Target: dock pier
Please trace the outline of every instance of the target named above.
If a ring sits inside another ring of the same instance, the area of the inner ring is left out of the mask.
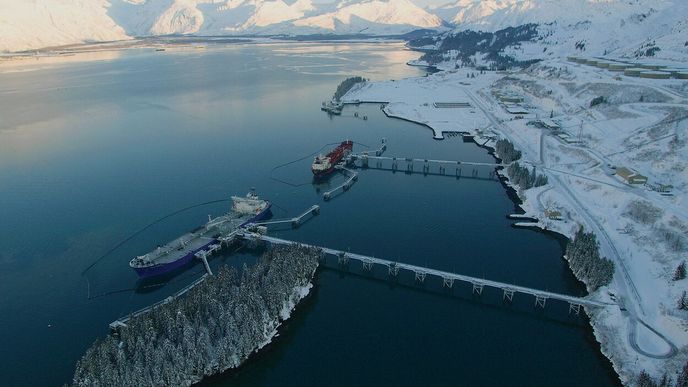
[[[383,170],[393,172],[402,171],[407,174],[412,174],[421,173],[426,176],[454,176],[458,179],[463,177],[472,179],[497,180],[497,173],[493,170],[488,171],[485,178],[485,172],[481,178],[481,172],[479,167],[484,166],[498,168],[506,165],[495,163],[487,163],[456,161],[442,160],[420,159],[396,157],[390,157],[370,156],[365,152],[360,154],[351,155],[351,164],[354,168]],[[463,174],[463,165],[472,166],[469,170],[470,173]],[[383,165],[383,161],[392,161],[391,164],[386,162],[387,166]],[[375,160],[375,164],[371,164],[370,160]]]
[[[414,280],[419,283],[424,283],[428,276],[441,278],[443,287],[453,288],[455,280],[471,284],[473,294],[481,296],[485,287],[501,289],[503,301],[512,302],[516,293],[528,295],[534,297],[534,307],[539,308],[545,308],[548,299],[569,303],[569,313],[579,314],[581,307],[601,307],[618,306],[614,303],[595,300],[587,297],[579,297],[561,294],[527,287],[439,270],[362,255],[319,246],[315,246],[254,233],[246,233],[239,236],[244,239],[256,241],[261,240],[273,244],[298,244],[303,246],[319,248],[325,253],[336,257],[339,265],[346,266],[352,261],[361,262],[364,271],[371,271],[375,265],[386,267],[389,276],[393,278],[398,276],[400,270],[404,270],[414,274]]]
[[[213,274],[209,265],[207,258],[222,248],[222,241],[218,244],[214,244],[209,246],[207,250],[203,250],[199,251],[194,254],[196,258],[201,260],[203,262],[207,275],[213,275]]]
[[[310,215],[317,216],[320,212],[320,205],[313,205],[297,217],[281,220],[262,222],[250,223],[242,227],[237,228],[230,232],[217,238],[218,243],[208,246],[208,249],[199,251],[193,255],[203,263],[206,273],[201,277],[177,292],[169,296],[162,300],[133,312],[109,324],[110,329],[113,331],[127,327],[127,323],[130,319],[151,311],[160,306],[170,302],[186,293],[194,287],[213,274],[209,264],[208,259],[214,254],[218,252],[224,247],[228,246],[238,239],[245,239],[244,234],[251,230],[251,235],[260,235],[260,232],[267,232],[266,225],[290,223],[294,227],[298,227],[306,216]]]
[[[320,205],[313,205],[298,216],[292,218],[269,221],[259,222],[248,224],[246,228],[250,229],[255,226],[264,226],[281,224],[285,224],[289,223],[293,228],[297,228],[300,226],[302,219],[309,215],[317,216],[320,212]]]
[[[363,169],[372,168],[383,170],[389,170],[393,172],[401,170],[408,174],[416,173],[416,166],[420,166],[420,171],[425,175],[441,175],[445,176],[453,167],[453,173],[449,172],[459,178],[463,177],[463,166],[467,166],[472,167],[469,176],[473,178],[478,178],[480,171],[474,167],[490,167],[495,168],[508,166],[500,163],[476,162],[453,160],[421,159],[417,158],[404,157],[382,156],[380,151],[386,150],[386,143],[383,138],[382,147],[376,151],[376,156],[370,155],[366,152],[351,155],[349,161],[352,166]],[[487,178],[491,180],[496,178],[496,172],[493,170],[488,173]],[[391,163],[391,167],[383,167],[383,162]],[[375,167],[371,166],[371,160],[375,160]]]
[[[122,328],[126,328],[129,320],[151,311],[161,306],[170,302],[186,293],[194,287],[202,282],[206,279],[209,274],[205,274],[198,279],[172,295],[167,297],[164,299],[153,304],[133,312],[128,315],[117,320],[109,324],[109,328],[113,331],[115,331]]]
[[[334,168],[343,172],[348,176],[345,182],[330,190],[325,192],[323,195],[323,199],[327,201],[331,199],[333,195],[339,191],[347,191],[358,179],[358,173],[346,167],[345,162],[338,164]]]
[[[477,162],[454,160],[448,160],[426,159],[402,157],[382,156],[378,156],[366,155],[368,160],[390,161],[398,167],[398,162],[405,162],[408,169],[413,169],[414,164],[421,164],[425,166],[435,165],[444,167],[446,170],[446,167],[454,166],[458,167],[466,165],[467,166],[475,166],[500,167],[506,167],[506,164],[499,163]],[[354,154],[351,158],[355,161],[362,158],[363,154]]]

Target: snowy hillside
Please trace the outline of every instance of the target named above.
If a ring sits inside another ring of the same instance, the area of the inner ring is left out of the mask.
[[[371,34],[399,34],[415,30],[441,27],[444,23],[440,18],[429,13],[408,0],[341,0],[329,3],[314,4],[308,0],[41,0],[0,1],[0,51],[15,51],[92,41],[119,40],[130,37],[181,34],[217,35],[262,34],[360,33]]]
[[[683,60],[688,52],[688,2],[684,0],[454,0],[448,4],[422,9],[411,0],[335,0],[331,1],[305,0],[39,0],[9,1],[0,1],[0,51],[14,51],[90,41],[117,40],[133,37],[178,34],[221,35],[256,34],[348,34],[361,33],[373,35],[400,34],[419,29],[442,29],[451,22],[457,27],[448,37],[467,31],[480,31],[491,33],[510,27],[538,25],[538,34],[529,42],[520,41],[500,49],[517,61],[555,57],[576,53],[585,55],[642,56],[649,52],[659,59]]]
[[[461,29],[468,29],[490,31],[532,23],[542,24],[556,22],[562,25],[573,24],[584,21],[590,21],[597,22],[619,20],[635,14],[638,15],[651,13],[669,8],[676,2],[671,0],[527,0],[459,0],[455,3],[451,3],[435,8],[444,15],[446,20],[456,24]]]
[[[620,58],[646,58],[684,61],[688,56],[688,2],[681,0],[521,0],[460,0],[457,2],[438,7],[432,10],[457,24],[456,30],[435,41],[435,46],[444,50],[445,58],[452,60],[450,49],[455,49],[458,43],[450,40],[464,40],[470,31],[484,31],[483,36],[488,39],[478,53],[472,52],[467,55],[477,55],[472,61],[479,64],[482,58],[480,52],[495,55],[491,47],[498,43],[502,56],[513,58],[507,62],[515,62],[554,58],[570,55],[599,56],[603,55]],[[503,33],[506,29],[515,28],[516,33],[526,25],[537,25],[537,32],[525,41]],[[498,31],[510,41],[496,41]],[[456,52],[452,57],[465,59],[466,53]],[[430,42],[425,41],[417,45],[427,46]]]
[[[12,51],[76,43],[87,41],[103,41],[120,40],[128,38],[126,32],[107,15],[107,0],[40,0],[23,0],[21,1],[0,1],[0,51]]]
[[[363,2],[354,2],[341,4],[336,11],[295,21],[294,25],[302,27],[309,27],[331,32],[364,33],[382,34],[387,33],[401,33],[420,28],[433,28],[440,27],[443,23],[442,19],[423,10],[408,0],[391,0],[387,1],[374,0]]]

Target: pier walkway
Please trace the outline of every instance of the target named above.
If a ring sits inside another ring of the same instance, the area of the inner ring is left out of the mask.
[[[502,290],[504,300],[512,301],[516,292],[534,297],[535,306],[544,308],[548,299],[563,301],[569,304],[569,312],[580,313],[580,306],[591,307],[602,307],[613,306],[617,304],[599,301],[591,299],[567,295],[506,283],[479,278],[393,261],[347,252],[319,246],[312,246],[297,242],[254,233],[243,233],[237,237],[252,240],[262,240],[274,244],[298,244],[322,249],[327,254],[337,256],[339,264],[346,264],[350,260],[360,261],[364,270],[368,271],[372,270],[374,264],[387,267],[389,276],[396,277],[401,269],[414,273],[416,282],[424,282],[427,275],[441,278],[444,287],[452,288],[455,280],[472,284],[472,293],[481,295],[484,287],[490,287]]]
[[[440,175],[453,174],[459,177],[463,175],[462,166],[475,167],[506,167],[507,165],[499,163],[476,162],[455,160],[446,160],[428,159],[382,156],[376,153],[375,156],[365,153],[355,154],[349,156],[348,162],[358,167],[365,168],[370,168],[370,160],[374,160],[377,169],[388,169],[392,171],[404,170],[412,174],[417,167],[424,173],[429,174],[432,166],[437,166]],[[477,177],[478,170],[473,168],[470,172],[473,177]],[[383,168],[383,162],[388,165],[391,160],[391,166],[387,168]],[[446,170],[453,167],[456,170],[450,171]],[[358,160],[359,164],[355,164]]]
[[[423,168],[420,170],[407,169],[403,170],[396,169],[391,166],[384,166],[379,162],[375,163],[360,163],[360,165],[352,164],[355,168],[385,171],[396,173],[397,172],[408,174],[421,174],[427,176],[454,177],[458,179],[469,179],[487,181],[498,181],[499,179],[495,170],[484,171],[480,171],[479,168],[467,168],[465,172],[460,166],[453,171],[441,166],[436,170],[432,170],[429,168]]]
[[[323,194],[323,199],[326,200],[332,199],[330,198],[339,191],[347,191],[358,179],[358,173],[346,167],[343,162],[339,164],[337,166],[336,164],[335,169],[340,170],[348,176],[347,180],[343,183],[328,191]]]
[[[320,213],[320,205],[313,205],[298,216],[292,218],[275,220],[268,221],[264,221],[253,223],[250,225],[259,226],[264,226],[271,225],[284,224],[289,223],[294,228],[298,227],[301,223],[302,219],[309,215],[313,215],[314,216]],[[242,230],[239,229],[235,231]]]
[[[133,312],[128,315],[121,318],[109,324],[110,329],[114,331],[120,328],[127,328],[127,322],[131,319],[146,313],[172,301],[177,298],[183,295],[197,285],[205,280],[209,274],[204,274],[204,275],[182,289],[170,296],[162,300]]]

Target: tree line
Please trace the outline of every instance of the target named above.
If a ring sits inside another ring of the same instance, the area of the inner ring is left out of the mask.
[[[514,145],[509,140],[505,139],[500,139],[496,142],[495,149],[497,154],[501,159],[504,163],[509,164],[521,158],[521,151],[515,149]]]
[[[663,374],[661,378],[657,381],[651,377],[649,373],[644,370],[642,370],[638,377],[636,381],[636,386],[641,387],[669,387],[673,386],[678,387],[688,387],[688,360],[683,366],[677,376],[676,382],[674,383],[671,376],[666,373]]]
[[[548,179],[546,175],[536,173],[535,165],[531,170],[525,166],[521,166],[518,162],[512,162],[507,168],[507,173],[511,182],[519,186],[520,188],[525,190],[533,187],[537,187],[545,185],[548,183]]]
[[[591,291],[596,291],[599,287],[607,285],[611,282],[614,272],[614,264],[611,260],[600,256],[599,249],[599,244],[594,233],[586,233],[582,225],[571,241],[567,244],[566,251],[566,255],[570,263],[570,266],[576,277],[585,282]]]
[[[353,76],[355,77],[350,77],[341,82],[337,88],[333,96],[333,100],[339,101],[341,97],[343,97],[352,87],[358,83],[366,82],[367,80],[365,78],[358,76]]]
[[[450,32],[439,36],[428,36],[409,41],[410,47],[425,47],[429,45],[437,46],[435,50],[428,51],[419,58],[432,65],[445,61],[452,57],[464,64],[474,64],[473,58],[478,54],[483,60],[489,62],[491,69],[504,69],[516,66],[525,67],[539,61],[539,59],[521,61],[505,53],[509,47],[518,47],[523,43],[537,39],[538,33],[538,24],[526,24],[516,27],[509,27],[493,32],[467,30]]]
[[[240,273],[235,268],[223,267],[215,276],[211,276],[181,297],[128,321],[127,326],[93,344],[77,364],[73,382],[74,386],[117,386],[190,385],[199,381],[204,377],[237,367],[253,353],[268,343],[275,334],[279,323],[287,318],[294,307],[307,292],[322,252],[318,249],[292,245],[270,248],[250,267],[244,266]]]

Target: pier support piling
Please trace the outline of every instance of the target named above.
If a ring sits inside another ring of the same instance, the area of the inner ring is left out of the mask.
[[[373,262],[368,260],[363,260],[362,262],[363,266],[363,270],[368,272],[372,270],[373,264]]]
[[[418,283],[423,283],[425,279],[427,273],[423,271],[415,271],[415,281],[420,282]]]
[[[515,290],[507,289],[503,289],[503,301],[513,302],[511,301],[513,301],[514,291]]]
[[[207,257],[210,253],[207,251],[203,251],[203,250],[196,253],[195,256],[202,261],[205,269],[208,274],[209,275],[213,275],[212,271],[207,260]]]
[[[535,307],[541,306],[544,310],[546,303],[547,297],[538,295],[535,295]]]
[[[340,253],[338,256],[338,263],[339,265],[344,266],[348,264],[349,258],[346,254],[347,253]]]
[[[453,286],[454,278],[448,277],[443,277],[443,287],[450,288],[450,290]]]
[[[579,315],[581,306],[581,304],[573,303],[569,303],[569,314],[573,313],[572,312],[576,314],[574,315]]]
[[[472,283],[472,293],[477,293],[479,296],[482,295],[482,290],[483,292],[484,285],[480,283]]]

